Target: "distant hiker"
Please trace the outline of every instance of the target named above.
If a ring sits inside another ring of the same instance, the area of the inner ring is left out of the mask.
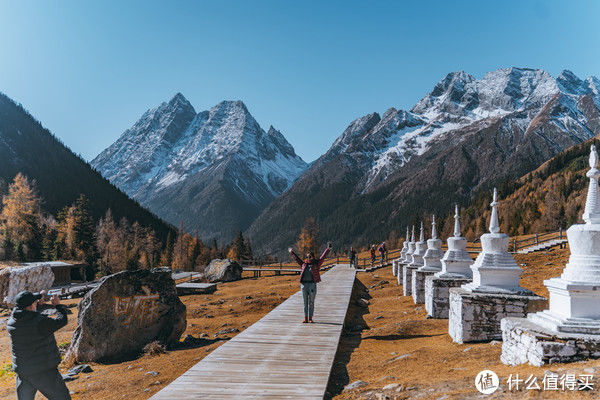
[[[382,242],[378,249],[379,253],[380,251],[381,259],[381,266],[383,267],[386,255],[387,250],[385,246],[385,242],[386,241]]]
[[[305,317],[303,323],[313,323],[314,305],[317,289],[317,283],[321,281],[320,274],[320,268],[332,247],[330,242],[327,247],[319,259],[315,259],[314,252],[306,252],[306,258],[304,261],[294,252],[292,248],[288,249],[289,253],[302,268],[300,275],[301,290],[302,290],[304,306],[304,315]]]
[[[350,261],[350,265],[356,268],[357,267],[356,262],[356,254],[357,254],[353,247],[351,246],[348,252],[348,257]]]
[[[373,268],[376,258],[376,249],[374,244],[372,244],[370,249],[371,263],[371,268]]]
[[[38,304],[44,304],[45,292],[35,293],[28,291],[22,291],[15,298],[16,305],[7,323],[7,330],[11,338],[12,352],[12,367],[16,374],[16,388],[18,400],[33,400],[38,390],[50,400],[67,400],[71,399],[67,386],[57,368],[62,359],[53,333],[67,324],[67,311],[65,307],[59,304],[59,298],[55,294],[51,299],[51,303],[58,312],[57,318],[51,318],[37,311]]]

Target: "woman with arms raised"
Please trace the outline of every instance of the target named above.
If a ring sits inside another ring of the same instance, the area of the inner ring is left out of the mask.
[[[289,253],[302,268],[300,275],[301,290],[302,290],[304,305],[304,315],[305,317],[303,323],[313,323],[314,305],[317,288],[317,283],[321,281],[320,274],[320,268],[332,247],[330,242],[327,247],[319,259],[315,259],[314,252],[306,252],[306,260],[302,260],[291,248],[288,249]]]

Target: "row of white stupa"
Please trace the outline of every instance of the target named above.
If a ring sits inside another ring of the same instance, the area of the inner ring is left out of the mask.
[[[543,310],[547,304],[545,299],[520,286],[521,270],[508,250],[509,236],[500,232],[497,207],[497,190],[494,191],[489,232],[481,236],[482,249],[474,262],[466,249],[467,240],[461,236],[458,211],[456,206],[454,236],[447,238],[448,250],[443,254],[441,240],[437,239],[435,217],[432,223],[432,238],[425,242],[422,222],[419,242],[415,240],[414,226],[410,240],[405,240],[400,258],[393,262],[393,271],[407,296],[412,294],[415,304],[424,302],[429,316],[435,318],[449,318],[449,334],[457,343],[503,339],[502,361],[508,364],[530,363],[536,365],[560,361],[564,362],[600,357],[600,208],[598,156],[595,148],[592,144],[589,160],[590,169],[586,175],[590,180],[583,218],[585,223],[572,226],[566,231],[571,254],[562,276],[543,281],[550,293],[549,309]]]

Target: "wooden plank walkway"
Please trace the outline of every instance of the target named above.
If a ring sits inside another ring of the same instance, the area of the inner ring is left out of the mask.
[[[293,295],[257,322],[218,348],[150,399],[155,400],[206,399],[323,399],[336,353],[354,282],[356,270],[345,263],[333,268],[322,276],[323,281],[318,284],[314,320],[314,324],[303,324],[303,300],[300,292]]]

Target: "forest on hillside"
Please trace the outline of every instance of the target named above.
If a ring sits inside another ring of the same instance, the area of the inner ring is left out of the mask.
[[[585,175],[589,168],[588,160],[592,143],[598,148],[600,144],[600,139],[594,138],[570,148],[552,158],[533,171],[518,179],[509,179],[498,185],[499,218],[502,232],[512,236],[555,231],[561,228],[565,230],[573,224],[580,222],[584,207],[589,180]],[[468,204],[459,204],[462,232],[465,237],[471,241],[477,240],[482,234],[488,232],[489,219],[491,214],[492,187],[477,192]],[[438,236],[444,239],[452,235],[454,226],[454,208],[436,216]],[[392,231],[387,240],[394,247],[401,246],[405,236],[406,227]],[[432,215],[422,215],[421,218],[415,218],[415,223],[420,224],[420,219],[424,221],[426,237],[430,237]],[[417,238],[419,233],[417,224],[416,229]]]
[[[90,279],[124,270],[148,269],[159,266],[168,266],[175,270],[197,271],[209,264],[212,259],[227,257],[234,259],[252,258],[252,250],[249,243],[240,232],[232,243],[220,247],[214,239],[211,244],[206,244],[197,237],[180,229],[176,231],[176,235],[169,234],[164,241],[149,227],[123,217],[116,222],[111,210],[107,209],[103,217],[95,219],[90,209],[88,198],[82,194],[70,205],[66,206],[55,215],[43,210],[44,201],[36,191],[35,183],[19,172],[2,197],[2,208],[0,214],[0,260],[15,261],[75,260],[87,263],[86,278]]]

